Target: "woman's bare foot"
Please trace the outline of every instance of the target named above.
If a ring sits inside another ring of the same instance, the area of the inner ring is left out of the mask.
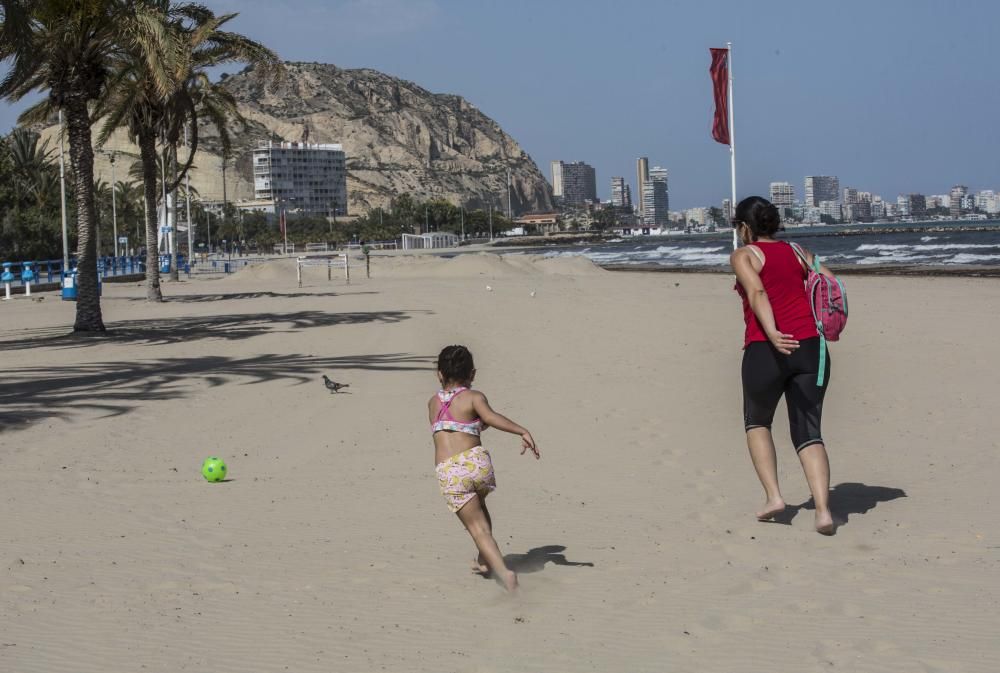
[[[784,511],[786,507],[786,503],[781,498],[774,500],[769,500],[762,511],[757,512],[756,516],[759,521],[768,521],[778,514]]]
[[[835,532],[835,525],[830,511],[828,510],[821,512],[817,510],[815,517],[815,528],[820,534],[827,535],[833,535]]]

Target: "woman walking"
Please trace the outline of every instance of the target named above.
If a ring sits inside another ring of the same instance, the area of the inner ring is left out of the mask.
[[[829,507],[829,462],[821,431],[822,407],[830,376],[829,356],[819,337],[805,289],[806,265],[812,265],[812,253],[774,238],[781,228],[778,209],[764,198],[753,196],[738,203],[733,222],[744,245],[732,253],[731,264],[737,278],[736,288],[742,299],[746,327],[742,371],[745,428],[750,456],[766,495],[765,505],[757,514],[758,520],[768,521],[787,507],[779,489],[775,449],[771,431],[773,416],[780,399],[784,395],[788,413],[792,441],[801,462],[815,505],[815,527],[820,534],[831,535],[836,530]],[[825,359],[825,376],[818,382],[821,358]],[[822,274],[833,277],[827,268],[819,267]]]

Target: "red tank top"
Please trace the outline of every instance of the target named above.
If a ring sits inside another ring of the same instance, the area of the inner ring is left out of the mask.
[[[764,254],[765,262],[759,274],[771,305],[777,329],[783,333],[791,334],[797,341],[818,336],[805,288],[806,271],[791,246],[784,241],[768,242],[759,241],[753,244]],[[768,340],[763,328],[751,308],[744,288],[738,282],[735,287],[742,299],[744,318],[746,326],[744,348],[753,342]]]

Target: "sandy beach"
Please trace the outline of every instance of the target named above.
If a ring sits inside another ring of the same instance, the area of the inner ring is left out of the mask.
[[[0,670],[13,673],[230,671],[563,672],[590,671],[997,673],[1000,669],[1000,502],[995,489],[998,440],[996,335],[1000,330],[1000,283],[996,279],[849,277],[851,322],[832,352],[832,381],[823,419],[832,464],[833,508],[844,524],[832,538],[813,533],[809,495],[780,410],[775,425],[783,490],[792,505],[782,523],[756,523],[752,513],[764,500],[747,455],[742,426],[739,368],[743,316],[727,274],[613,273],[582,260],[470,254],[450,260],[393,257],[375,258],[371,280],[355,266],[351,284],[310,267],[299,289],[293,262],[274,262],[226,277],[166,283],[164,305],[146,304],[142,286],[107,283],[102,301],[108,337],[66,337],[75,307],[49,292],[41,303],[18,297],[0,306],[0,542]],[[468,570],[475,547],[437,491],[425,402],[437,387],[432,364],[441,346],[462,342],[475,353],[479,386],[497,409],[529,427],[540,445],[542,460],[520,456],[517,437],[487,432],[500,486],[489,500],[501,549],[520,576],[522,591],[515,598]],[[200,476],[201,461],[212,454],[227,460],[231,481],[210,485]],[[351,384],[346,393],[328,394],[320,374]]]

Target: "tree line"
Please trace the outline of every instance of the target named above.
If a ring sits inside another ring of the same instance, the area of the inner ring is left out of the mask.
[[[78,261],[75,331],[104,331],[97,282],[98,240],[102,196],[94,180],[94,152],[121,128],[138,147],[146,256],[147,300],[161,302],[157,212],[158,192],[177,192],[197,153],[199,122],[215,127],[224,155],[231,147],[230,130],[243,121],[231,94],[207,75],[211,67],[244,62],[263,82],[277,81],[284,72],[276,54],[262,45],[224,28],[236,14],[217,15],[201,4],[163,0],[90,0],[81,3],[62,0],[0,0],[0,61],[8,70],[0,85],[0,98],[14,103],[35,92],[44,93],[43,99],[20,116],[21,125],[49,124],[62,119],[68,147],[69,213],[76,225],[72,242]],[[34,142],[34,161],[16,163],[14,142],[9,136],[0,155],[0,170],[29,179],[0,186],[0,205],[12,206],[3,213],[3,244],[28,257],[50,256],[52,217],[53,178],[48,167],[29,173],[40,165],[50,166],[47,145]],[[175,258],[171,274],[178,272]]]

